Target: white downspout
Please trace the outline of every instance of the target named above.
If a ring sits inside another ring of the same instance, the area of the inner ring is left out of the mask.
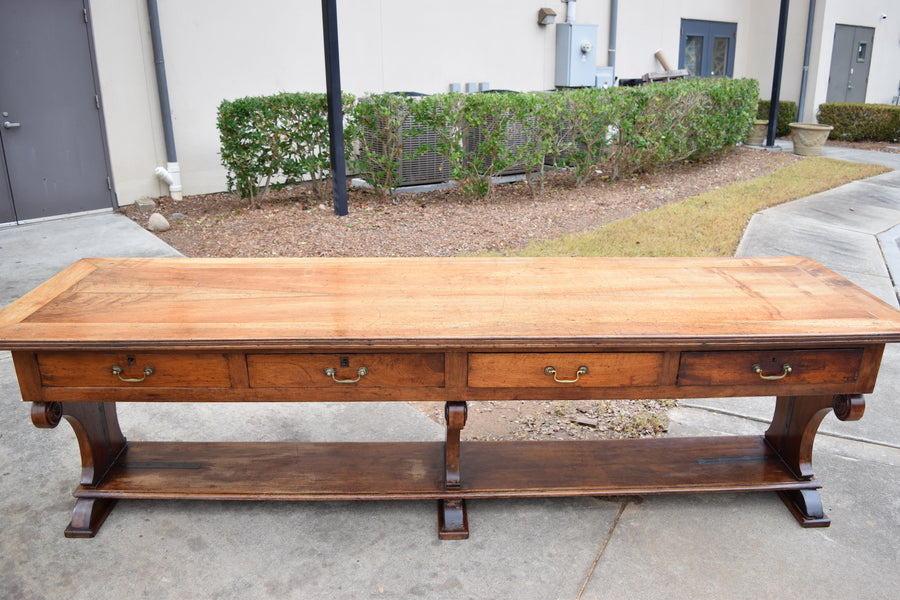
[[[147,0],[147,7],[153,51],[162,124],[166,149],[167,167],[156,167],[155,174],[169,185],[169,195],[175,200],[182,200],[182,189],[180,172],[175,145],[171,110],[169,101],[158,9],[157,0]]]
[[[576,8],[577,0],[562,0],[567,3],[566,16],[566,23],[575,23],[576,13]]]
[[[160,167],[156,167],[155,174],[169,186],[170,197],[174,200],[179,201],[183,199],[182,194],[182,188],[180,174],[180,168],[178,162],[168,162],[166,168]]]

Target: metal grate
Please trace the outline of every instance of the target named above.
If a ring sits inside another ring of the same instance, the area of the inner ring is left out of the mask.
[[[403,157],[400,161],[400,186],[406,186],[448,182],[450,178],[450,166],[447,160],[434,151],[428,151],[419,156],[412,158],[421,147],[431,144],[433,148],[437,142],[437,136],[435,132],[417,125],[411,115],[406,115],[400,128],[400,137],[403,141]],[[363,134],[366,138],[367,144],[373,153],[384,153],[383,141],[384,135],[378,135],[370,129],[364,129]],[[410,135],[412,131],[418,129],[417,135]]]
[[[522,123],[515,121],[510,121],[507,127],[504,138],[504,146],[514,153],[521,146],[525,145],[534,134],[534,130],[533,121]],[[476,128],[471,130],[466,139],[466,149],[467,153],[472,153],[475,149],[484,139],[484,135],[481,130]],[[522,174],[526,172],[525,163],[516,163],[497,174],[501,176]]]

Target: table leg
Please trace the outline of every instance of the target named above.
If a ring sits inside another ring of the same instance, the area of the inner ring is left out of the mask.
[[[465,401],[455,401],[445,403],[445,418],[447,429],[445,445],[445,489],[449,491],[460,489],[460,433],[465,424],[467,416],[467,406]],[[439,539],[465,539],[469,537],[467,515],[465,501],[460,498],[455,499],[450,498],[438,500],[439,524]]]
[[[765,434],[766,440],[779,455],[785,464],[798,479],[812,479],[813,473],[811,462],[814,438],[821,422],[831,409],[840,420],[857,420],[861,418],[865,407],[864,397],[860,395],[836,395],[832,396],[800,396],[778,397],[772,422]],[[780,496],[803,527],[821,527],[830,525],[830,521],[823,511],[819,493],[815,490],[780,492]]]
[[[85,488],[97,487],[126,447],[126,441],[118,422],[115,403],[93,402],[49,403],[35,402],[32,407],[31,416],[33,424],[39,428],[55,428],[61,419],[65,419],[71,425],[78,441],[82,463],[81,486]],[[115,503],[112,499],[80,498],[76,503],[72,520],[65,533],[66,537],[94,537]]]

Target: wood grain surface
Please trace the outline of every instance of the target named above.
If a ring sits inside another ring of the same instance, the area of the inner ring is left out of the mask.
[[[678,259],[511,258],[341,259],[84,259],[0,312],[0,349],[83,348],[262,348],[334,345],[368,347],[500,348],[519,347],[530,340],[538,347],[656,346],[673,344],[756,345],[761,341],[789,344],[876,343],[900,341],[900,312],[813,261],[804,258]]]

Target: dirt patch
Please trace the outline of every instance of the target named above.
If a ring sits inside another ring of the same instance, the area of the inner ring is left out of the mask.
[[[167,198],[159,199],[159,210],[173,226],[159,237],[189,257],[448,256],[477,253],[482,250],[508,251],[568,233],[586,230],[727,184],[761,176],[800,158],[786,153],[737,148],[706,162],[681,165],[612,183],[600,175],[585,188],[574,188],[567,173],[551,174],[547,193],[533,198],[525,181],[498,185],[487,199],[465,198],[457,188],[418,194],[398,194],[386,199],[366,190],[352,189],[349,193],[349,217],[335,217],[329,200],[314,199],[308,186],[294,186],[269,194],[258,209],[249,209],[247,202],[226,193],[191,196],[178,203]],[[145,227],[150,215],[130,206],[123,209],[127,215]]]
[[[466,425],[461,433],[461,439],[486,441],[505,440],[561,440],[659,437],[668,430],[668,410],[676,405],[675,400],[657,400],[523,401],[489,401],[469,403]],[[443,404],[434,402],[411,403],[437,423],[444,424]]]

